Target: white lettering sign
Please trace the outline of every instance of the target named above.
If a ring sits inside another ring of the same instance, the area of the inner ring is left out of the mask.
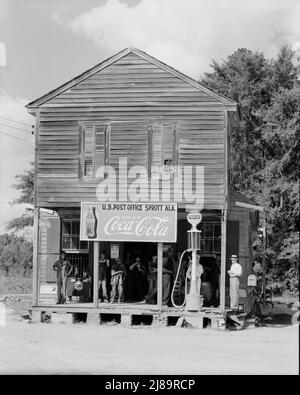
[[[177,203],[153,203],[149,204],[143,203],[135,203],[109,202],[105,203],[95,202],[84,202],[81,206],[81,213],[80,236],[80,240],[103,241],[124,241],[159,242],[177,242]]]

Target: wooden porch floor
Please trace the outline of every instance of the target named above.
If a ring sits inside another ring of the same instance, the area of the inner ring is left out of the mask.
[[[68,303],[64,304],[46,303],[44,302],[32,307],[34,310],[39,311],[69,313],[81,313],[92,311],[99,311],[99,313],[124,314],[145,315],[150,314],[148,315],[156,314],[172,316],[181,316],[210,315],[224,315],[218,307],[204,307],[198,312],[191,312],[185,311],[185,308],[180,308],[165,306],[160,307],[152,304],[138,303],[99,303],[96,308],[93,303]]]

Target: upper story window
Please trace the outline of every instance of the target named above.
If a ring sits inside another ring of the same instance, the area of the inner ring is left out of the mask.
[[[80,159],[79,174],[80,178],[96,178],[98,167],[110,164],[118,169],[118,162],[120,157],[127,157],[128,165],[139,165],[148,166],[150,171],[152,166],[159,167],[162,176],[172,174],[177,163],[176,134],[176,128],[174,123],[164,124],[150,124],[145,129],[145,124],[140,125],[136,122],[128,123],[113,123],[110,125],[94,125],[86,124],[81,127]]]
[[[163,167],[165,173],[172,173],[173,165],[174,167],[177,163],[176,138],[176,129],[174,124],[167,125],[154,125],[152,131],[152,156],[151,161],[152,166],[156,166]]]
[[[81,177],[87,177],[85,178],[95,177],[99,167],[105,165],[108,155],[106,147],[107,147],[107,129],[106,125],[91,126],[87,125],[81,128],[81,148],[80,157],[81,161],[80,172]]]

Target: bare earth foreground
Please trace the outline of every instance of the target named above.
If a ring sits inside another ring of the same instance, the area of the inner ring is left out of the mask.
[[[233,331],[219,332],[209,329],[202,330],[172,327],[162,328],[154,328],[146,326],[139,326],[128,328],[117,325],[90,326],[83,324],[33,324],[22,321],[10,310],[7,319],[7,326],[0,328],[0,374],[195,374],[298,374],[298,327],[282,326],[251,328],[241,331]]]

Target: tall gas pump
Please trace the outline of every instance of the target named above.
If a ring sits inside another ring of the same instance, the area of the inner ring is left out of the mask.
[[[200,291],[197,286],[197,263],[196,256],[197,250],[200,250],[201,244],[201,231],[197,230],[197,226],[202,220],[202,216],[200,212],[189,212],[187,216],[187,220],[193,227],[187,232],[188,238],[188,249],[186,249],[192,253],[192,265],[191,276],[190,289],[188,294],[186,297],[186,311],[200,311],[202,305],[201,300]]]
[[[199,252],[201,245],[201,231],[197,230],[197,226],[202,220],[202,216],[200,212],[196,211],[192,211],[187,214],[187,221],[192,225],[191,229],[187,231],[188,243],[188,248],[182,253],[179,264],[176,277],[172,291],[171,296],[171,301],[175,307],[181,308],[185,305],[186,310],[196,312],[201,310],[202,302],[200,294],[200,290],[197,286],[197,249]],[[179,307],[174,301],[174,294],[175,288],[181,268],[182,260],[185,253],[190,252],[192,253],[192,263],[191,274],[190,289],[188,294],[187,291],[187,275],[185,281],[185,298],[183,303]]]

